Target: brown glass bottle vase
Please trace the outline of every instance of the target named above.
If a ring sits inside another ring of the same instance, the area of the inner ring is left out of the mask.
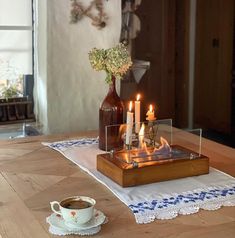
[[[101,150],[105,150],[109,151],[116,148],[121,146],[122,142],[121,140],[120,142],[119,131],[119,127],[117,126],[111,127],[107,127],[106,129],[106,126],[114,125],[118,125],[123,123],[123,117],[124,105],[117,93],[116,91],[116,87],[115,83],[116,79],[113,75],[112,77],[112,81],[109,85],[109,89],[108,93],[103,101],[99,110],[99,147]]]

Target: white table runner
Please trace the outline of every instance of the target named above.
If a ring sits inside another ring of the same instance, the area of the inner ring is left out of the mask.
[[[125,204],[130,208],[134,215],[137,223],[148,223],[153,221],[156,219],[173,219],[179,214],[186,215],[198,212],[200,208],[207,210],[214,210],[218,209],[222,206],[235,206],[235,178],[213,168],[210,168],[210,173],[206,175],[197,176],[163,182],[154,183],[150,184],[126,188],[123,188],[96,170],[96,155],[104,152],[98,149],[98,143],[96,139],[92,138],[84,138],[84,139],[65,141],[50,143],[42,143],[62,153],[65,157],[73,162],[109,189]]]

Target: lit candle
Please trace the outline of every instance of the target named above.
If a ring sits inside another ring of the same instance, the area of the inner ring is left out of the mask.
[[[133,120],[133,112],[131,112],[132,108],[132,102],[130,102],[129,105],[129,111],[127,113],[127,118],[126,122],[127,126],[126,131],[126,145],[131,145],[132,141],[132,136]]]
[[[140,94],[138,94],[135,102],[135,132],[138,133],[139,133],[140,127],[140,100],[139,102],[140,98]]]
[[[154,111],[152,105],[150,104],[148,112],[146,114],[147,118],[146,116],[146,120],[151,121],[157,120],[156,119],[154,113]]]

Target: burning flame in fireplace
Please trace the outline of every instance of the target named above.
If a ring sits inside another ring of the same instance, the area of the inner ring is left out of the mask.
[[[144,141],[144,136],[145,126],[143,122],[140,130],[139,133],[139,148],[143,148],[145,146],[146,148],[146,143]]]
[[[144,150],[145,155],[158,155],[162,154],[167,155],[171,153],[171,148],[167,140],[162,137],[160,137],[160,146],[157,148],[148,148],[145,141],[144,140],[144,135],[145,127],[144,123],[143,123],[139,132],[139,147],[142,151]],[[143,154],[143,152],[140,153]]]
[[[139,163],[138,166],[139,167],[143,166],[140,164],[145,164],[142,162],[147,162],[148,164],[153,163],[159,159],[169,159],[173,156],[171,154],[172,150],[166,139],[162,137],[160,137],[160,145],[158,146],[152,146],[148,147],[146,142],[145,139],[145,127],[144,123],[143,123],[140,130],[138,135],[139,137],[139,143],[138,148],[135,148],[131,150],[123,150],[119,152],[116,153],[117,158],[119,158],[128,163],[129,164],[125,167],[131,166],[130,168],[132,168],[132,164],[133,161]]]
[[[155,154],[170,154],[171,152],[171,148],[167,141],[167,140],[162,137],[160,137],[160,141],[161,145],[160,144],[159,148],[155,148],[153,152]]]

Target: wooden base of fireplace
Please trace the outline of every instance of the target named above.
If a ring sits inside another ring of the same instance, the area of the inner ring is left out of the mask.
[[[205,156],[201,155],[199,158],[191,159],[184,158],[175,160],[169,159],[170,160],[154,161],[140,164],[138,168],[133,168],[132,165],[126,163],[112,156],[108,153],[97,155],[97,170],[111,179],[118,184],[123,187],[127,187],[140,185],[163,181],[176,179],[206,174],[210,173],[209,172],[209,158]]]

